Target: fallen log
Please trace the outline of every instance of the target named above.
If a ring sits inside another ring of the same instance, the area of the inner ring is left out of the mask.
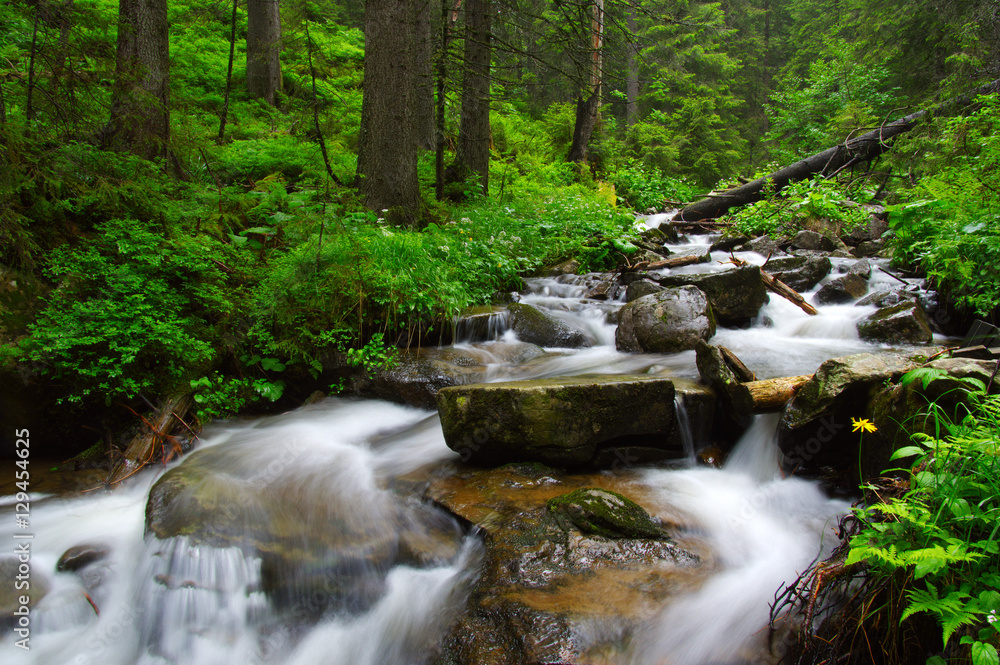
[[[798,292],[768,273],[762,270],[761,275],[763,281],[766,288],[796,305],[805,312],[810,315],[818,315],[818,310],[805,300]]]
[[[761,278],[764,284],[767,289],[791,302],[810,315],[818,315],[818,310],[804,299],[800,294],[789,286],[761,268]],[[748,265],[748,262],[737,258],[731,255],[730,262],[739,267]]]
[[[687,255],[667,258],[663,260],[654,262],[642,261],[630,266],[626,267],[624,271],[654,270],[656,269],[681,267],[701,263],[706,263],[711,260],[710,253],[702,255]]]
[[[813,375],[800,375],[802,376],[783,377],[742,383],[731,388],[736,391],[745,391],[744,396],[740,401],[749,405],[750,413],[756,413],[780,411],[785,405],[807,381],[811,379]]]
[[[675,214],[673,221],[695,222],[720,217],[732,208],[762,200],[766,187],[776,192],[791,183],[803,180],[816,175],[833,175],[856,164],[871,160],[889,149],[895,137],[912,129],[920,119],[929,113],[940,113],[970,105],[978,96],[1000,91],[1000,79],[990,83],[932,109],[918,111],[903,118],[883,125],[857,137],[849,137],[841,143],[758,179],[726,191],[713,194],[686,206]]]
[[[183,419],[191,407],[191,397],[187,394],[170,396],[149,420],[142,418],[147,430],[135,436],[128,445],[123,457],[112,469],[104,482],[108,485],[114,485],[137,472],[143,467],[157,459],[157,454],[168,441],[173,441],[172,430],[179,424],[185,424]]]

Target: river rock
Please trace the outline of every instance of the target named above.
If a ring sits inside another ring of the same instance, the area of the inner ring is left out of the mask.
[[[883,353],[879,354],[859,354],[828,360],[819,367],[813,378],[800,388],[782,415],[778,430],[778,441],[787,468],[816,471],[825,466],[834,467],[850,475],[850,469],[857,469],[859,435],[852,431],[852,418],[864,418],[868,412],[869,399],[888,381],[895,381],[906,372],[917,367],[919,363],[910,357],[898,354]]]
[[[922,307],[916,301],[906,301],[898,304],[882,308],[858,322],[857,326],[860,337],[865,340],[895,344],[926,344],[932,340],[933,334]]]
[[[70,571],[77,571],[90,565],[95,562],[103,560],[109,555],[110,551],[108,547],[103,545],[78,545],[68,549],[62,554],[57,562],[56,569],[61,572]]]
[[[769,235],[764,235],[751,239],[748,244],[749,249],[765,257],[777,256],[785,256],[785,252],[781,248],[780,243]]]
[[[862,241],[855,247],[852,253],[858,257],[868,258],[877,256],[881,252],[884,247],[884,242],[880,240],[875,240],[873,241]]]
[[[577,348],[589,345],[589,340],[583,332],[573,328],[551,314],[535,306],[522,303],[518,303],[507,306],[510,313],[509,325],[521,341],[545,347],[554,347]]]
[[[693,348],[698,340],[706,340],[713,336],[716,328],[713,311],[704,292],[695,286],[684,286],[675,288],[668,288],[661,292],[643,296],[627,304],[619,310],[616,334],[616,346],[619,351],[636,352],[671,353]]]
[[[849,274],[855,274],[860,276],[866,280],[870,279],[872,272],[871,262],[867,259],[862,259],[855,262],[848,267],[847,272]]]
[[[660,284],[667,287],[694,286],[702,290],[707,296],[715,317],[720,323],[738,325],[742,325],[757,315],[760,308],[768,299],[767,290],[762,281],[759,267],[750,265],[719,272],[663,276],[657,279]]]
[[[849,273],[834,279],[822,286],[813,299],[815,303],[820,305],[829,304],[840,304],[850,302],[864,296],[868,290],[868,281],[860,275],[855,273]]]
[[[546,505],[553,499],[588,487],[593,493],[625,495],[645,509],[646,498],[634,494],[633,476],[608,474],[567,475],[538,464],[515,464],[488,470],[461,469],[456,475],[432,481],[427,497],[484,532],[482,562],[462,614],[445,643],[438,663],[457,665],[603,662],[600,655],[624,649],[630,635],[659,611],[665,599],[690,585],[697,585],[711,566],[703,564],[703,552],[679,547],[670,536],[678,527],[651,517],[660,530],[656,538],[628,537],[611,538],[581,531],[560,512],[552,512]],[[614,626],[613,630],[592,631],[593,625]]]
[[[832,251],[837,248],[834,242],[831,238],[814,231],[804,229],[798,232],[793,238],[791,242],[791,246],[798,249],[825,251]]]
[[[619,445],[634,445],[640,440],[645,445],[675,452],[676,456],[684,455],[680,441],[666,439],[671,432],[674,414],[674,385],[669,379],[645,375],[587,375],[575,377],[504,382],[447,388],[438,393],[438,409],[446,443],[466,460],[479,465],[491,465],[517,461],[534,461],[557,465],[584,465],[593,458],[600,447],[609,448]]]
[[[630,499],[614,491],[598,488],[586,487],[549,499],[546,505],[551,512],[568,521],[583,534],[602,536],[608,538],[638,538],[663,539],[668,535],[659,522],[655,520],[640,506]]]
[[[741,388],[741,383],[726,363],[720,348],[700,341],[696,348],[696,362],[702,381],[709,385],[715,392],[719,399],[726,415],[745,427],[749,423],[748,416],[753,412],[753,404],[748,392]]]
[[[494,306],[487,305],[464,310],[454,321],[454,337],[456,341],[471,343],[494,340],[501,336],[508,328],[509,313],[506,307]]]
[[[659,283],[646,279],[642,280],[634,281],[629,284],[626,290],[626,302],[629,303],[641,297],[666,290]]]
[[[712,243],[710,247],[710,251],[715,251],[730,252],[745,245],[749,242],[750,238],[746,235],[738,234],[740,235],[725,236]]]
[[[864,306],[873,305],[879,308],[883,308],[909,301],[917,301],[917,295],[906,290],[902,287],[897,287],[886,290],[880,290],[870,293],[859,300],[854,304],[857,306]]]
[[[377,369],[370,375],[356,379],[355,388],[362,395],[428,409],[436,408],[436,394],[441,388],[481,381],[485,376],[486,366],[478,359],[445,346],[445,350],[427,348],[401,351],[394,362],[388,366]]]
[[[785,257],[769,261],[764,269],[781,281],[796,291],[803,292],[811,290],[832,271],[832,263],[827,256],[815,257],[795,256],[797,257]]]

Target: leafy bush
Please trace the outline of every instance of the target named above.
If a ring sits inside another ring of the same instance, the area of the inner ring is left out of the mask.
[[[891,209],[890,223],[895,233],[896,260],[900,263],[922,266],[937,286],[951,295],[960,307],[990,318],[1000,304],[1000,276],[991,267],[1000,263],[1000,100],[997,95],[980,98],[980,107],[970,115],[943,120],[939,129],[931,129],[930,146],[925,137],[915,137],[911,143],[924,150],[922,164],[926,174],[913,189],[905,193],[903,202]]]
[[[770,192],[761,201],[739,208],[725,219],[733,223],[732,230],[751,236],[767,234],[777,237],[794,235],[798,230],[812,226],[829,229],[836,233],[847,231],[868,222],[870,214],[852,198],[870,197],[870,192],[849,192],[836,181],[820,177],[791,184],[776,193]]]
[[[78,247],[62,246],[51,253],[47,273],[59,283],[24,343],[29,359],[42,365],[44,373],[66,385],[68,399],[76,401],[98,392],[108,401],[117,397],[131,397],[146,391],[166,391],[175,388],[190,367],[208,364],[216,354],[218,340],[212,326],[229,316],[234,306],[224,273],[210,256],[227,257],[227,248],[203,236],[172,238],[135,220],[114,219],[99,225],[95,237]],[[239,264],[234,256],[230,264]]]
[[[678,203],[684,203],[697,199],[702,190],[684,180],[666,175],[658,169],[651,169],[631,160],[611,174],[611,180],[615,187],[620,200],[635,210],[642,212],[652,209],[659,211]]]

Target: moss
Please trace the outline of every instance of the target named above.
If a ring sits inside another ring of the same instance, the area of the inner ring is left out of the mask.
[[[656,520],[638,504],[624,496],[613,491],[596,488],[583,488],[552,498],[546,504],[550,511],[569,520],[575,527],[585,534],[598,535],[610,538],[637,538],[660,539],[666,538],[667,534]]]

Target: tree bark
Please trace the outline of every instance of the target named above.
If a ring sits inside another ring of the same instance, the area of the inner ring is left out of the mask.
[[[803,376],[783,377],[743,383],[736,387],[736,390],[745,391],[746,399],[751,406],[749,412],[756,413],[780,411],[802,386],[814,376],[804,374]]]
[[[112,104],[109,121],[101,133],[101,145],[108,149],[128,151],[148,159],[166,157],[169,137],[169,44],[166,0],[119,0],[118,34],[115,83],[112,94]]]
[[[775,193],[791,183],[806,179],[815,175],[832,175],[856,164],[868,161],[888,150],[895,137],[912,129],[923,116],[930,112],[941,112],[966,106],[974,101],[976,96],[1000,90],[1000,79],[930,110],[922,110],[856,137],[846,139],[842,143],[815,154],[766,176],[727,191],[712,195],[689,205],[680,210],[673,219],[677,221],[695,221],[719,217],[733,207],[755,202],[763,198],[766,189],[771,188]]]
[[[456,168],[459,178],[468,174],[478,174],[483,195],[488,195],[490,143],[490,77],[492,0],[469,0],[466,4],[466,23],[464,68],[460,128],[457,147]]]
[[[365,4],[365,40],[364,80],[358,163],[359,188],[364,204],[374,211],[398,208],[413,216],[417,214],[420,202],[417,169],[417,144],[413,130],[414,56],[414,5],[412,0],[368,0]]]
[[[415,129],[418,148],[425,150],[433,150],[436,144],[435,133],[435,109],[433,68],[435,43],[433,25],[433,16],[440,0],[416,0],[418,4],[415,20],[416,41],[414,54],[416,70],[415,89]]]
[[[445,172],[444,158],[446,139],[446,101],[447,68],[452,31],[457,21],[458,13],[462,0],[442,0],[441,9],[441,46],[437,61],[436,72],[435,149],[435,172],[436,176],[435,187],[436,199],[440,201],[444,198]]]
[[[636,10],[634,6],[628,8],[627,27],[632,39],[627,47],[628,60],[627,64],[626,87],[626,127],[632,127],[638,119],[639,68],[638,24],[636,18]]]
[[[152,416],[150,421],[145,421],[149,430],[134,437],[127,447],[123,458],[113,468],[107,477],[105,482],[111,486],[134,474],[149,463],[157,461],[161,456],[162,446],[172,440],[171,433],[178,422],[182,422],[191,405],[191,397],[187,394],[170,396],[157,412]],[[156,448],[159,443],[161,449]]]
[[[224,143],[225,137],[225,130],[227,122],[232,83],[232,74],[234,66],[235,42],[237,15],[239,0],[233,0],[233,5],[230,28],[230,45],[227,70],[223,107],[220,114],[220,124],[217,141],[220,144]]]
[[[281,25],[279,0],[247,0],[248,23],[247,34],[247,92],[251,97],[265,100],[269,104],[274,105],[276,93],[281,90],[281,69],[280,62],[281,40]]]
[[[584,163],[587,159],[589,144],[599,116],[603,77],[604,4],[604,0],[593,0],[591,7],[591,42],[590,46],[591,62],[589,92],[589,97],[585,100],[580,96],[577,101],[577,105],[573,139],[567,159],[571,162]]]

